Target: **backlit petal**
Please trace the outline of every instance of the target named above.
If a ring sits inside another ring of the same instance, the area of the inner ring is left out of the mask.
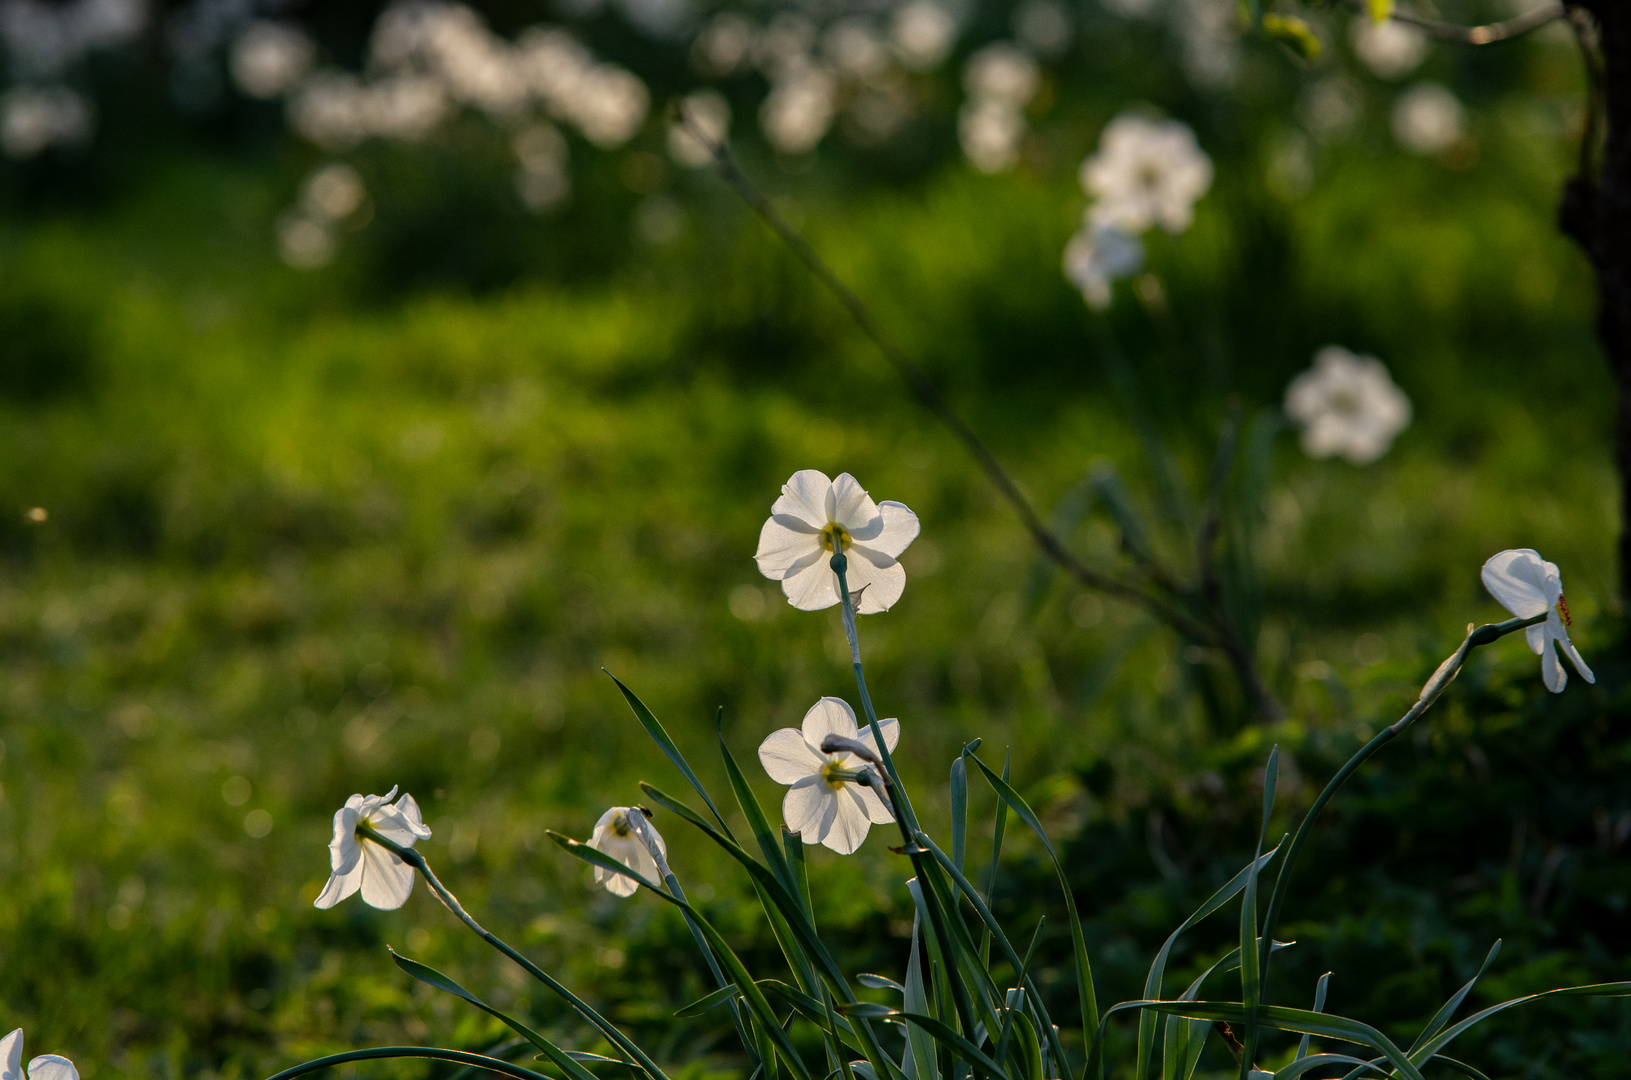
[[[1537,624],[1525,628],[1525,636],[1530,649],[1537,655],[1542,655],[1546,647],[1547,631],[1545,624]]]
[[[23,1029],[17,1028],[0,1040],[0,1080],[23,1080],[22,1067],[22,1057],[24,1036]]]
[[[784,797],[782,806],[784,821],[790,831],[797,833],[808,843],[820,843],[836,812],[837,803],[836,792],[819,776],[809,776],[791,786]]]
[[[885,718],[879,720],[879,727],[883,734],[886,749],[893,753],[899,741],[900,735],[900,727],[897,718]],[[858,737],[860,741],[872,747],[876,751],[876,743],[871,730],[872,725],[868,724],[861,728]]]
[[[380,910],[395,910],[405,904],[411,893],[415,875],[414,869],[392,853],[376,844],[367,843],[363,845],[363,869],[361,891],[364,902]]]
[[[808,611],[821,610],[839,603],[835,574],[831,571],[825,551],[819,551],[809,564],[782,580],[783,592],[794,608]]]
[[[66,1058],[58,1055],[49,1054],[39,1056],[30,1061],[28,1068],[29,1080],[79,1080],[79,1074],[72,1062]]]
[[[830,500],[831,510],[831,520],[841,525],[853,535],[863,531],[876,532],[879,526],[879,508],[861,486],[849,473],[843,473],[833,481]]]
[[[762,528],[755,559],[760,572],[773,580],[781,580],[802,561],[806,562],[823,551],[818,530],[790,515],[776,515],[767,520]]]
[[[870,822],[877,824],[888,824],[894,822],[895,818],[890,807],[871,786],[853,785]]]
[[[1498,553],[1485,562],[1480,575],[1487,589],[1499,603],[1518,618],[1528,618],[1548,610],[1557,598],[1547,596],[1546,564],[1534,549],[1513,549]]]
[[[850,548],[851,556],[861,552],[862,558],[850,557],[847,581],[858,614],[872,614],[886,611],[898,601],[903,593],[906,577],[904,568],[892,559],[884,566],[876,566],[860,546]]]
[[[854,785],[846,784],[836,795],[835,803],[837,810],[832,827],[826,831],[822,839],[823,844],[839,854],[845,855],[853,853],[865,839],[871,824],[866,808]]]
[[[827,504],[833,481],[817,470],[802,470],[792,475],[782,489],[782,494],[772,506],[772,515],[792,515],[819,530],[828,525]]]
[[[1550,641],[1542,653],[1543,680],[1548,690],[1554,693],[1561,693],[1567,685],[1567,674],[1561,663],[1555,648],[1550,647]]]
[[[355,827],[359,819],[357,811],[349,804],[337,811],[334,818],[334,830],[330,845],[331,859],[331,871],[337,874],[347,874],[356,866],[361,855],[359,843],[355,835]]]
[[[1590,684],[1595,684],[1595,678],[1594,674],[1582,658],[1565,631],[1558,640],[1558,643],[1583,679]]]
[[[898,558],[920,533],[920,524],[916,515],[901,502],[885,501],[877,505],[877,518],[865,529],[850,529],[854,542],[889,559]]]
[[[828,696],[820,699],[807,712],[801,724],[803,737],[810,747],[818,750],[827,735],[837,735],[852,739],[856,738],[858,732],[856,716],[850,706],[842,699]]]
[[[779,784],[791,784],[818,773],[824,763],[824,758],[813,749],[799,729],[785,728],[773,732],[763,741],[758,752],[761,763],[768,775]]]
[[[353,894],[361,887],[364,870],[359,850],[357,863],[346,873],[333,872],[313,905],[320,909],[329,909]]]

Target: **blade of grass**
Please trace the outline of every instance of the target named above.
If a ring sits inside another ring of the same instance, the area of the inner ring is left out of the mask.
[[[1321,975],[1317,982],[1313,1007],[1313,1012],[1320,1012],[1324,1009],[1331,972],[1327,972]],[[1305,1034],[1302,1038],[1295,1056],[1294,1060],[1301,1060],[1308,1054],[1311,1036]]]
[[[1261,857],[1274,802],[1278,767],[1278,745],[1272,748],[1264,773],[1263,809],[1260,830],[1251,870],[1246,879],[1241,910],[1240,932],[1242,997],[1244,1016],[1242,1041],[1245,1047],[1240,1064],[1239,1080],[1247,1080],[1254,1066],[1258,1041],[1257,1016],[1261,988],[1259,978],[1262,965],[1259,956],[1256,861]]]
[[[721,830],[729,837],[731,832],[711,798],[669,735],[647,706],[624,684],[608,671],[603,668],[622,693],[643,728],[702,799],[719,824]]]

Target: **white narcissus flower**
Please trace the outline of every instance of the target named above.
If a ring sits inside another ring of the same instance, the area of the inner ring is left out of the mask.
[[[26,1080],[79,1080],[79,1074],[71,1061],[58,1055],[49,1054],[37,1056],[28,1062]],[[22,1061],[24,1034],[22,1028],[17,1028],[0,1040],[0,1080],[25,1080]]]
[[[637,807],[614,807],[607,810],[596,823],[588,846],[617,860],[648,881],[657,881],[663,876],[651,849],[655,848],[666,863],[666,844],[645,819],[644,811]],[[619,897],[632,896],[639,886],[634,878],[595,865],[593,881]]]
[[[1082,188],[1097,201],[1091,211],[1093,224],[1136,236],[1157,225],[1174,234],[1184,231],[1193,221],[1194,204],[1210,189],[1214,171],[1210,159],[1200,148],[1191,129],[1179,121],[1156,121],[1126,114],[1112,121],[1103,132],[1098,151],[1082,164],[1079,177]]]
[[[1572,622],[1563,594],[1558,566],[1541,558],[1534,549],[1511,549],[1492,556],[1482,567],[1481,577],[1490,594],[1517,618],[1528,618],[1546,612],[1546,621],[1525,628],[1530,648],[1542,657],[1543,677],[1546,687],[1554,693],[1562,692],[1569,678],[1557,655],[1559,650],[1568,657],[1580,675],[1589,683],[1595,683],[1595,676],[1572,643],[1567,628]]]
[[[801,470],[789,479],[762,529],[755,558],[762,575],[780,582],[788,601],[799,610],[819,610],[840,603],[836,578],[829,564],[835,548],[847,555],[846,581],[858,614],[882,613],[899,600],[905,586],[905,571],[896,560],[920,533],[917,516],[900,502],[875,503],[848,472],[833,480],[817,470]]]
[[[418,840],[430,837],[432,831],[423,824],[418,806],[411,795],[405,794],[393,804],[397,789],[394,785],[385,796],[353,794],[335,815],[331,852],[331,875],[314,906],[327,910],[359,890],[365,903],[385,911],[400,908],[410,896],[416,872],[396,854],[357,835],[357,826],[364,822],[381,835],[403,847],[412,847]]]
[[[1112,299],[1112,286],[1115,281],[1136,273],[1144,263],[1144,248],[1140,239],[1110,228],[1095,229],[1087,224],[1068,241],[1063,258],[1063,269],[1066,276],[1081,292],[1086,303],[1097,311],[1108,307]]]
[[[790,786],[783,800],[783,818],[789,830],[799,835],[806,844],[821,843],[840,854],[853,853],[865,839],[871,824],[887,824],[895,820],[891,809],[873,789],[853,778],[870,765],[854,752],[823,753],[821,746],[829,735],[864,743],[876,754],[877,747],[870,729],[859,733],[854,711],[842,699],[823,697],[807,712],[800,729],[782,728],[769,735],[758,750],[761,763],[773,780]],[[899,723],[892,717],[879,723],[888,750],[893,751],[899,739]]]
[[[1412,410],[1408,398],[1391,380],[1385,367],[1372,356],[1358,356],[1339,346],[1327,346],[1316,354],[1313,368],[1295,378],[1288,387],[1285,400],[1285,412],[1303,428],[1302,444],[1306,452],[1317,459],[1339,455],[1354,465],[1370,465],[1386,453],[1395,437],[1410,424]]]

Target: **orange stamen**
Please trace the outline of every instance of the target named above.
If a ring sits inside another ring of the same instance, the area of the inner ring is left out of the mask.
[[[1565,626],[1572,626],[1572,619],[1564,598],[1560,593],[1556,608]]]

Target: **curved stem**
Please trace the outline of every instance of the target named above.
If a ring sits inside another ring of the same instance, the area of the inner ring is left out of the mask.
[[[395,1046],[359,1049],[312,1060],[273,1075],[267,1080],[289,1080],[313,1072],[359,1060],[380,1059],[425,1058],[450,1061],[523,1080],[550,1080],[547,1076],[501,1059],[468,1052],[431,1047]]]
[[[1477,46],[1486,45],[1522,36],[1565,16],[1565,6],[1560,3],[1554,3],[1500,22],[1470,26],[1449,23],[1395,10],[1389,16],[1392,20],[1418,28],[1436,39],[1452,43]],[[1353,0],[1353,6],[1361,10],[1365,8],[1364,0]]]
[[[574,993],[501,939],[484,928],[464,909],[456,897],[439,880],[422,855],[414,849],[397,844],[375,830],[366,823],[358,823],[356,834],[385,848],[416,869],[442,903],[471,930],[565,1000],[585,1020],[598,1029],[615,1045],[622,1049],[654,1080],[669,1080],[661,1068],[637,1045]]]

